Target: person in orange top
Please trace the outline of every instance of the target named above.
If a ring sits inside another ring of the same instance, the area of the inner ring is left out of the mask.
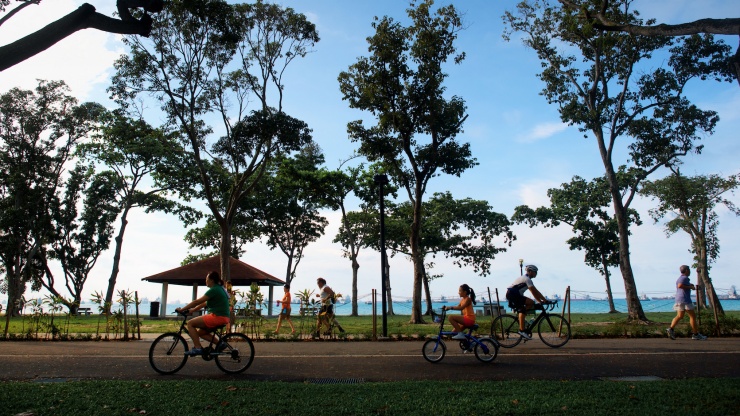
[[[459,288],[458,292],[461,297],[460,303],[456,306],[452,307],[443,306],[443,310],[458,310],[462,311],[462,315],[450,315],[448,319],[453,327],[455,332],[459,332],[451,339],[465,339],[465,335],[463,333],[464,329],[475,324],[475,316],[473,308],[473,305],[476,304],[475,298],[476,296],[474,290],[466,284],[462,284]]]
[[[291,301],[290,286],[286,284],[284,287],[284,296],[281,300],[277,301],[278,305],[282,303],[282,308],[279,316],[276,329],[274,332],[275,334],[279,333],[283,318],[287,321],[291,328],[291,334],[295,333],[295,329],[292,322],[290,318],[291,308]]]

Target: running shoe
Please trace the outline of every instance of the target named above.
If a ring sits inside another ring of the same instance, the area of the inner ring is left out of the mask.
[[[676,336],[674,331],[673,328],[667,328],[666,331],[671,340],[676,340]]]
[[[189,351],[186,352],[186,355],[193,356],[195,356],[202,355],[203,351],[203,349],[201,348],[194,348]]]
[[[522,337],[527,340],[532,340],[532,339],[531,335],[530,335],[524,331],[518,331],[518,334]]]
[[[692,340],[706,340],[707,338],[707,337],[699,333],[692,335]]]
[[[459,340],[465,340],[466,338],[465,334],[462,332],[460,332],[453,336],[452,339]]]

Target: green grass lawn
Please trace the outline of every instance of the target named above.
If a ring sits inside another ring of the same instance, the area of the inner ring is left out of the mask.
[[[726,379],[701,379],[640,382],[585,381],[399,382],[321,385],[306,383],[195,380],[191,381],[96,381],[53,383],[9,382],[0,383],[0,415],[32,414],[37,415],[241,415],[325,415],[439,415],[552,415],[556,414],[579,415],[737,415],[740,396],[740,378]]]

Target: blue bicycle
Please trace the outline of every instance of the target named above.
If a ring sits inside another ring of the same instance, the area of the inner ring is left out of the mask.
[[[473,352],[478,360],[489,363],[495,360],[498,354],[499,346],[497,341],[488,337],[477,338],[472,333],[479,328],[475,323],[473,326],[467,328],[468,332],[464,334],[466,339],[460,340],[459,345],[463,354]],[[424,343],[422,351],[424,358],[431,363],[435,363],[439,362],[445,357],[447,347],[442,337],[456,335],[458,332],[446,331],[443,330],[447,311],[443,309],[441,314],[434,314],[436,322],[440,323],[439,333],[436,337],[428,340]]]

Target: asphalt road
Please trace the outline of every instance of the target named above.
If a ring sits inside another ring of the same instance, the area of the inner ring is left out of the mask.
[[[448,353],[440,363],[430,364],[421,355],[422,341],[350,342],[343,341],[255,342],[256,355],[252,366],[242,374],[234,376],[223,374],[212,361],[207,362],[199,358],[191,358],[179,373],[169,376],[158,375],[149,365],[147,353],[152,340],[93,342],[57,342],[17,341],[0,343],[0,380],[48,382],[69,380],[110,379],[133,380],[224,379],[314,382],[333,382],[423,380],[590,380],[608,378],[632,379],[659,378],[740,377],[740,338],[711,338],[706,341],[674,340],[664,339],[624,339],[572,340],[560,349],[549,348],[536,339],[511,349],[501,349],[494,363],[481,363],[471,354],[462,354],[454,341],[447,341]]]

